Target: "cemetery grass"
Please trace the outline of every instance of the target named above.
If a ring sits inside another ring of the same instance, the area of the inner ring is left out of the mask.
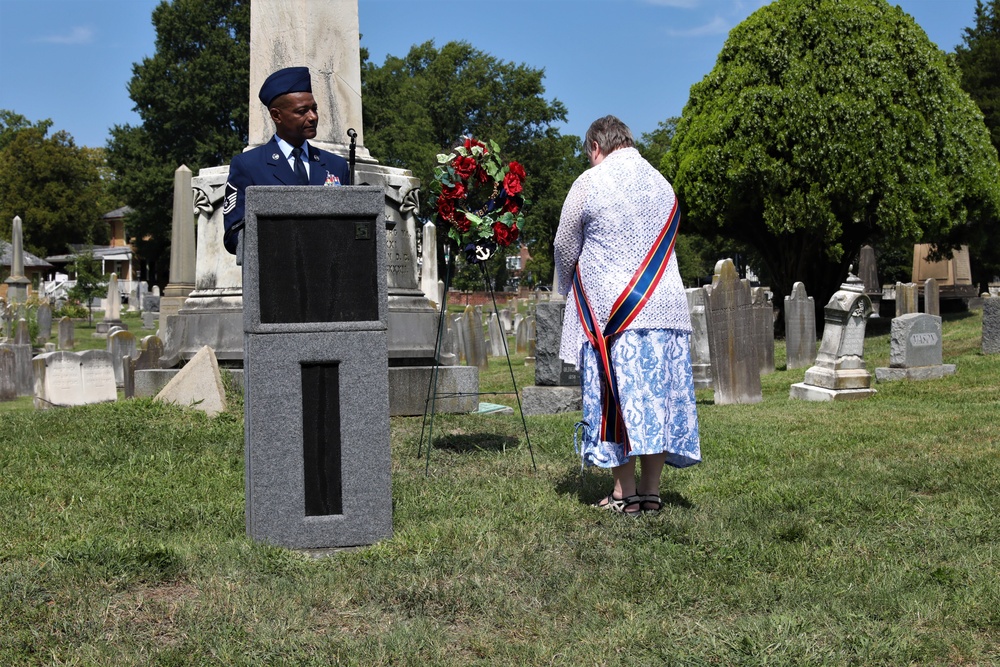
[[[394,536],[376,545],[321,558],[249,542],[244,534],[242,411],[237,395],[229,411],[214,419],[144,399],[62,410],[0,412],[0,664],[8,665],[735,665],[988,665],[1000,662],[1000,436],[1000,357],[979,354],[980,314],[946,315],[943,354],[959,373],[938,381],[879,384],[874,398],[843,404],[788,400],[789,385],[802,379],[805,369],[780,370],[763,378],[764,402],[741,406],[714,406],[709,392],[698,392],[704,462],[690,469],[665,471],[661,514],[627,519],[587,506],[609,491],[610,475],[592,470],[581,476],[571,433],[580,413],[527,418],[537,469],[534,473],[518,416],[435,416],[432,457],[419,459],[422,418],[392,418]],[[870,324],[865,354],[869,370],[889,364],[887,320]],[[505,362],[494,359],[482,378],[483,389],[508,392],[512,383]],[[519,388],[531,383],[531,368],[513,358]],[[515,405],[511,395],[483,399]]]

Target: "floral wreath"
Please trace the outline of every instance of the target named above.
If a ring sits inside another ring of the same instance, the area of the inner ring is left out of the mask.
[[[523,207],[528,203],[522,193],[526,175],[523,167],[514,160],[505,165],[500,157],[499,145],[491,140],[489,146],[469,136],[462,145],[455,147],[451,153],[437,155],[438,166],[435,167],[429,203],[438,226],[447,229],[447,236],[456,242],[472,264],[485,261],[492,256],[497,247],[507,247],[517,240],[524,223]]]

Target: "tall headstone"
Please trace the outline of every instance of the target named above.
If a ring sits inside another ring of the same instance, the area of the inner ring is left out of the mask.
[[[484,370],[488,368],[488,360],[485,343],[484,326],[482,319],[482,308],[478,306],[467,306],[465,310],[466,322],[465,334],[466,346],[466,356],[468,360],[468,365],[477,367]]]
[[[752,306],[754,322],[754,333],[761,375],[768,374],[775,372],[774,349],[774,309],[766,289],[761,287],[752,288]]]
[[[582,410],[582,400],[580,372],[574,365],[564,362],[559,355],[563,317],[568,302],[557,293],[553,293],[554,299],[536,304],[534,315],[535,329],[535,348],[533,357],[535,366],[535,385],[522,388],[521,408],[525,415],[554,414]]]
[[[940,317],[923,313],[912,313],[893,319],[891,326],[890,351],[890,368],[876,368],[876,379],[880,382],[905,379],[918,380],[936,379],[955,373],[955,364],[943,364],[942,322]]]
[[[12,304],[22,304],[26,302],[28,295],[28,288],[31,282],[24,274],[24,259],[22,225],[22,221],[19,216],[15,216],[12,221],[11,242],[12,250],[10,275],[3,281],[7,286],[7,299]]]
[[[58,349],[67,351],[72,350],[75,345],[75,329],[73,320],[69,316],[65,316],[59,319],[58,332]]]
[[[1000,297],[989,297],[983,299],[983,318],[981,344],[981,350],[983,354],[996,354],[1000,353]]]
[[[439,294],[437,255],[436,251],[432,252],[425,250],[422,254],[420,288],[427,299],[433,302],[440,308],[443,302]],[[436,227],[433,222],[429,221],[423,225],[422,234],[422,249],[436,249],[437,245],[436,236]]]
[[[814,363],[816,356],[816,315],[814,298],[807,295],[804,283],[796,282],[793,286],[791,294],[784,299],[784,305],[787,369],[809,367]]]
[[[507,356],[506,338],[503,326],[497,313],[488,313],[489,347],[489,352],[492,357],[503,357]]]
[[[918,312],[918,285],[914,283],[905,283],[897,282],[895,288],[895,306],[896,304],[895,316],[898,317],[908,314]]]
[[[823,401],[866,398],[876,393],[871,387],[872,378],[866,369],[863,357],[867,319],[871,314],[871,301],[864,293],[863,283],[855,275],[849,275],[848,279],[832,297],[824,309],[825,319],[824,333],[815,364],[806,371],[804,382],[791,385],[790,398],[817,401]]]
[[[33,393],[34,384],[32,360],[33,350],[28,321],[22,317],[18,319],[14,327],[13,344],[9,347],[13,350],[15,357],[15,368],[16,390],[18,396],[29,396]]]
[[[115,401],[117,397],[113,367],[110,353],[104,350],[88,350],[81,353],[59,351],[42,354],[34,358],[34,404],[36,408],[64,407],[94,403]]]
[[[107,350],[111,355],[115,376],[116,386],[120,387],[124,387],[125,383],[125,369],[126,365],[123,361],[123,356],[134,360],[138,355],[136,340],[134,334],[125,330],[119,330],[108,335],[107,342]]]
[[[872,300],[873,317],[877,316],[879,312],[882,295],[882,287],[878,277],[875,253],[873,247],[869,245],[865,245],[860,248],[858,277],[860,278],[864,286],[864,293]]]
[[[38,307],[36,313],[36,321],[38,328],[37,339],[39,344],[43,345],[48,342],[52,335],[52,308],[48,303],[42,302]]]
[[[716,263],[711,290],[706,297],[710,350],[713,372],[714,402],[718,404],[754,403],[762,401],[762,390],[760,378],[760,364],[755,336],[751,288],[748,281],[739,279],[734,263],[730,258]]]
[[[939,286],[937,280],[933,278],[927,278],[924,283],[924,297],[923,301],[924,307],[923,312],[930,315],[936,316],[940,316],[940,295]]]
[[[0,344],[0,401],[7,401],[14,400],[17,396],[17,385],[16,362],[15,354],[11,344]]]
[[[692,325],[692,333],[690,341],[691,359],[695,389],[712,388],[712,373],[706,304],[706,294],[703,288],[691,288],[686,290],[687,303]]]
[[[122,322],[120,314],[121,304],[121,300],[118,281],[116,273],[112,273],[109,278],[107,290],[107,304],[103,320],[97,323],[95,336],[104,337],[108,335],[113,327],[118,327],[126,330],[127,326]]]

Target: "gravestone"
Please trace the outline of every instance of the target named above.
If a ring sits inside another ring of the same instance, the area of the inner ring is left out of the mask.
[[[877,317],[880,310],[880,306],[882,297],[882,287],[878,277],[876,259],[874,249],[869,245],[863,245],[860,250],[858,275],[864,286],[864,293],[871,299],[873,312],[872,317]]]
[[[27,320],[22,317],[17,320],[14,328],[13,342],[10,346],[15,356],[15,376],[17,396],[31,396],[34,390],[33,362],[32,364],[33,350],[29,328]]]
[[[127,329],[127,327],[122,321],[120,317],[121,303],[118,281],[116,273],[111,273],[108,284],[107,301],[104,319],[96,324],[94,337],[106,337],[112,328],[117,326],[123,329]]]
[[[903,315],[918,312],[918,285],[914,283],[905,283],[897,282],[895,288],[895,306],[896,304],[895,316],[899,317]]]
[[[14,400],[17,396],[16,367],[15,353],[11,345],[0,343],[0,401],[7,401]]]
[[[3,281],[7,286],[7,299],[13,304],[24,304],[28,296],[28,289],[32,281],[24,275],[24,259],[22,225],[22,221],[19,216],[15,216],[12,221],[11,236],[11,260],[9,274]]]
[[[143,311],[153,313],[158,317],[160,309],[160,303],[161,297],[158,295],[148,294],[143,297]],[[158,287],[154,286],[154,290],[158,289]]]
[[[706,291],[702,288],[691,288],[686,290],[687,303],[692,326],[692,332],[690,340],[691,359],[695,389],[712,388],[712,374],[706,306]]]
[[[493,313],[488,313],[489,344],[489,352],[492,357],[505,357],[507,352],[504,328],[497,315]]]
[[[451,331],[453,332],[456,343],[459,364],[468,363],[467,350],[467,326],[465,312],[451,316]]]
[[[140,342],[136,357],[124,356],[122,360],[124,373],[124,398],[132,398],[136,396],[135,371],[159,370],[164,348],[162,340],[158,336],[150,335],[143,338]]]
[[[382,187],[356,186],[348,187],[248,187],[245,218],[243,292],[245,343],[245,487],[247,532],[253,539],[291,548],[321,549],[369,544],[392,535],[392,494],[389,437],[388,321],[385,219],[385,193]],[[295,257],[298,271],[288,272],[288,257]]]
[[[983,298],[983,322],[982,327],[981,350],[983,354],[996,354],[1000,353],[1000,298],[996,297]]]
[[[519,315],[515,328],[515,350],[519,353],[525,353],[528,349],[528,343],[529,327],[532,321],[532,317],[523,317]]]
[[[75,345],[75,329],[73,320],[69,317],[65,316],[59,320],[58,335],[58,347],[62,350],[71,350]]]
[[[36,314],[36,319],[38,327],[38,333],[37,337],[39,344],[45,344],[52,336],[52,309],[50,305],[46,303],[42,303],[38,307]]]
[[[942,364],[942,322],[940,317],[923,313],[913,313],[893,319],[891,325],[890,348],[890,368],[876,368],[876,379],[880,382],[906,379],[917,380],[937,379],[955,373],[955,364]]]
[[[756,342],[751,289],[748,281],[739,279],[734,263],[730,258],[716,263],[711,290],[706,293],[710,356],[712,363],[714,398],[716,404],[755,403],[762,401],[762,391],[760,377],[760,364]]]
[[[825,319],[824,333],[815,364],[807,370],[803,382],[791,385],[790,398],[814,401],[823,401],[866,398],[876,393],[871,387],[871,375],[866,371],[863,355],[867,320],[871,313],[871,301],[864,293],[864,285],[857,276],[849,275],[848,279],[832,297],[824,309]]]
[[[534,354],[535,372],[535,385],[522,388],[521,407],[524,415],[553,414],[582,410],[582,400],[580,372],[575,366],[564,362],[559,355],[563,317],[567,305],[566,300],[556,294],[552,300],[538,303],[535,309],[535,327],[536,337]]]
[[[125,355],[132,359],[137,358],[137,348],[135,336],[131,332],[124,330],[117,330],[110,333],[107,338],[106,349],[111,355],[115,375],[116,385],[119,387],[123,387],[125,383],[125,371],[122,359]]]
[[[768,374],[775,372],[774,351],[774,310],[765,288],[757,287],[752,289],[752,306],[754,321],[754,334],[761,375]]]
[[[154,398],[154,400],[199,410],[213,416],[225,410],[226,402],[225,393],[217,360],[212,349],[206,346],[201,349],[167,384]]]
[[[142,320],[142,325],[144,329],[155,329],[158,325],[159,318],[157,312],[145,311],[141,314]]]
[[[482,319],[482,308],[478,306],[467,306],[465,310],[465,329],[464,333],[466,345],[466,352],[467,364],[483,370],[488,369],[488,361],[485,342],[484,327]]]
[[[81,353],[61,351],[42,354],[34,358],[34,404],[36,408],[41,409],[115,401],[117,397],[112,359],[110,353],[104,350],[88,350]]]
[[[937,280],[933,278],[927,278],[924,283],[924,313],[935,316],[940,316],[940,292]]]
[[[814,363],[816,356],[816,319],[814,298],[807,295],[804,283],[796,282],[793,286],[791,295],[785,297],[784,305],[787,369],[809,367]]]

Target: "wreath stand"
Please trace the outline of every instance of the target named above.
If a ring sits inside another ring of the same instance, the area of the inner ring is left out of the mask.
[[[428,387],[418,452],[418,459],[423,455],[424,432],[427,431],[427,453],[425,465],[425,475],[429,474],[429,465],[433,439],[433,426],[437,398],[452,398],[464,396],[503,395],[514,394],[521,417],[525,440],[528,446],[533,470],[537,473],[537,469],[510,357],[506,333],[503,337],[504,350],[514,392],[453,392],[439,393],[437,389],[438,379],[439,358],[447,314],[448,296],[451,276],[454,269],[454,257],[446,246],[444,293],[441,304],[434,356],[435,362]],[[496,317],[501,331],[503,331],[503,325],[499,318],[494,289],[490,280],[485,260],[478,263],[482,273],[486,289],[490,296],[493,306],[493,316]]]

